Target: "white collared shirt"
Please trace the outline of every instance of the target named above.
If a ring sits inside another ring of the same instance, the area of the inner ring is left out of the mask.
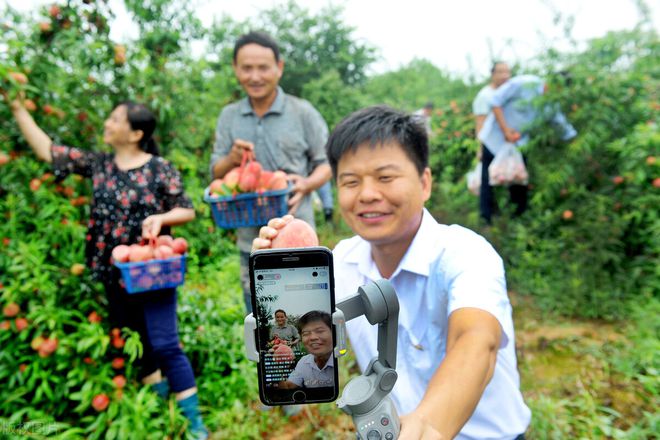
[[[473,414],[456,438],[461,439],[512,439],[525,431],[530,421],[531,413],[520,394],[511,306],[507,294],[503,263],[498,254],[485,239],[472,231],[460,226],[438,224],[428,211],[424,209],[422,223],[407,252],[389,280],[396,290],[400,305],[397,348],[397,366],[398,380],[391,394],[399,415],[412,412],[421,401],[430,380],[445,356],[448,318],[451,313],[459,308],[470,307],[482,309],[496,317],[502,327],[502,337],[494,374]],[[356,292],[358,287],[382,277],[371,256],[370,244],[358,236],[339,242],[333,251],[335,268],[336,298],[337,303]],[[377,356],[377,327],[370,324],[362,315],[347,323],[347,331],[360,366],[364,372],[370,360]]]
[[[329,358],[323,368],[318,367],[312,354],[307,354],[298,361],[294,370],[290,375],[288,380],[301,387],[303,386],[308,388],[329,387],[334,386],[334,364],[332,354]]]

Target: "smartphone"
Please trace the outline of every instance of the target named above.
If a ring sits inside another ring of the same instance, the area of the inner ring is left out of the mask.
[[[334,353],[336,330],[332,324],[332,315],[335,310],[334,282],[332,252],[327,247],[307,247],[258,250],[251,253],[249,261],[252,305],[256,322],[256,342],[259,355],[258,369],[260,400],[267,405],[280,405],[331,402],[337,399],[339,391],[337,365]]]

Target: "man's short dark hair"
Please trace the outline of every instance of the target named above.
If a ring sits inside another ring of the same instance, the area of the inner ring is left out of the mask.
[[[326,146],[326,151],[334,176],[337,177],[337,165],[340,159],[348,152],[355,152],[360,146],[367,144],[372,148],[391,142],[398,143],[415,166],[421,176],[428,164],[428,137],[425,128],[418,118],[384,105],[379,105],[358,110],[347,117],[338,124],[329,137]]]
[[[496,60],[492,62],[491,68],[490,70],[491,76],[493,75],[495,71],[497,66],[501,64],[507,64],[503,61],[499,60]]]
[[[250,44],[255,44],[272,50],[274,54],[276,62],[279,62],[280,58],[280,51],[277,43],[271,36],[264,32],[258,31],[252,31],[239,37],[235,44],[233,54],[233,61],[236,63],[238,51],[244,46]]]
[[[308,312],[301,316],[298,321],[298,328],[301,333],[303,328],[308,324],[312,322],[321,321],[331,329],[332,329],[332,320],[330,314],[326,312],[317,310],[312,311]]]
[[[434,107],[434,103],[430,101],[428,102],[424,105],[425,110],[426,109],[428,109],[432,110]]]
[[[280,312],[284,314],[286,318],[287,314],[284,310],[280,309],[279,309],[277,310],[273,313],[273,316],[277,316],[275,315]]]

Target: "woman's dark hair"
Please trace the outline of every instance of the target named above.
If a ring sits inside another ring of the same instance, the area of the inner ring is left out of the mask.
[[[138,103],[131,101],[124,101],[117,106],[125,106],[128,122],[133,130],[140,130],[144,133],[138,144],[141,150],[156,156],[160,154],[158,146],[153,137],[154,130],[155,130],[157,121],[155,116],[151,110],[143,104]]]
[[[337,177],[337,165],[340,159],[348,152],[355,152],[358,147],[367,144],[372,148],[392,142],[399,144],[405,153],[415,166],[421,176],[428,164],[428,137],[425,128],[418,118],[384,105],[379,105],[358,110],[347,117],[338,124],[329,137],[326,146],[326,153],[334,176]]]
[[[236,63],[238,51],[244,46],[250,44],[255,44],[272,50],[274,54],[276,63],[280,61],[280,51],[277,42],[269,35],[264,32],[256,31],[252,31],[239,37],[235,44],[233,54],[233,61]]]
[[[312,322],[319,321],[323,322],[328,328],[332,329],[332,320],[330,314],[326,312],[322,311],[315,310],[306,313],[299,318],[298,323],[298,328],[301,333],[304,326]]]

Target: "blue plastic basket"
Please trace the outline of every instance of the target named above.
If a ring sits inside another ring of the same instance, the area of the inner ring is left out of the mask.
[[[234,196],[219,196],[211,195],[207,187],[203,199],[211,205],[212,213],[215,222],[217,226],[225,229],[229,229],[241,227],[258,226],[266,225],[271,218],[284,216],[288,211],[287,198],[291,187],[281,190],[268,191],[261,193],[254,192],[238,194]]]
[[[114,263],[120,269],[125,286],[126,291],[131,294],[138,293],[167,288],[173,288],[183,284],[186,270],[186,255],[182,255],[166,259],[158,260],[152,260],[141,262]]]

